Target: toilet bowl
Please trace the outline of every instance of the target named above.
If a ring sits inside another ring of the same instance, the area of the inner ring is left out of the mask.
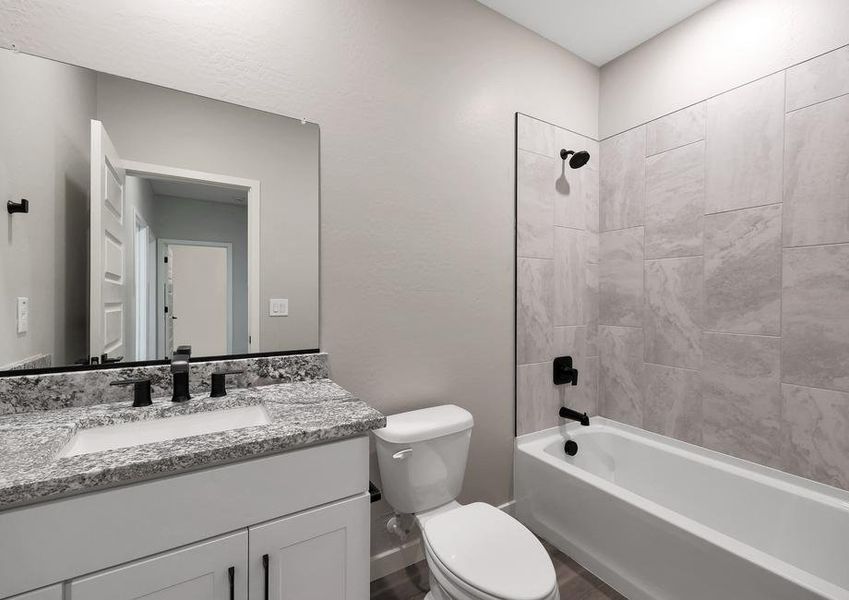
[[[430,572],[431,589],[426,600],[559,600],[555,572],[549,556],[540,542],[526,527],[499,509],[484,503],[460,504],[456,502],[464,475],[473,420],[469,412],[452,404],[387,416],[387,427],[374,431],[379,466],[386,500],[397,512],[414,515],[421,530],[424,549]]]
[[[432,600],[559,600],[556,575],[548,554],[537,538],[525,527],[501,510],[484,503],[464,505],[453,503],[452,507],[433,516],[426,514],[417,516],[432,580]]]

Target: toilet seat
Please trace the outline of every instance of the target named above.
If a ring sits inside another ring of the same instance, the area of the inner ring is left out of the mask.
[[[422,527],[425,550],[438,578],[443,578],[473,598],[481,600],[549,600],[557,597],[556,577],[550,557],[536,537],[520,523],[497,508],[484,503],[475,503],[442,512],[423,521]]]

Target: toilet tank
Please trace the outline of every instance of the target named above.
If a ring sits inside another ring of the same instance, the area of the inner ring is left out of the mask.
[[[443,405],[389,416],[386,427],[373,431],[376,447],[383,492],[388,503],[399,513],[416,513],[432,509],[456,499],[460,492],[464,476],[473,421],[471,413],[455,405]]]

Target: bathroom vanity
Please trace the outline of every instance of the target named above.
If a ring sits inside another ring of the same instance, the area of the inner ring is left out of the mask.
[[[369,578],[368,431],[386,424],[382,415],[325,378],[229,391],[223,399],[197,393],[188,403],[175,404],[165,397],[137,409],[124,402],[0,415],[0,598],[36,600],[112,600],[119,598],[231,600],[250,599],[366,598]],[[173,424],[195,429],[192,437],[174,437]]]

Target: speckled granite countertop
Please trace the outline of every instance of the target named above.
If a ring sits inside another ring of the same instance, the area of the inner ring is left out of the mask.
[[[228,391],[227,397],[215,398],[200,394],[185,404],[175,404],[166,398],[157,399],[150,407],[134,408],[125,402],[0,416],[0,510],[7,508],[178,473],[188,470],[299,448],[312,444],[355,436],[385,425],[385,417],[327,378]],[[271,419],[269,424],[75,456],[59,457],[60,452],[77,431],[100,426],[249,406],[262,403]]]

